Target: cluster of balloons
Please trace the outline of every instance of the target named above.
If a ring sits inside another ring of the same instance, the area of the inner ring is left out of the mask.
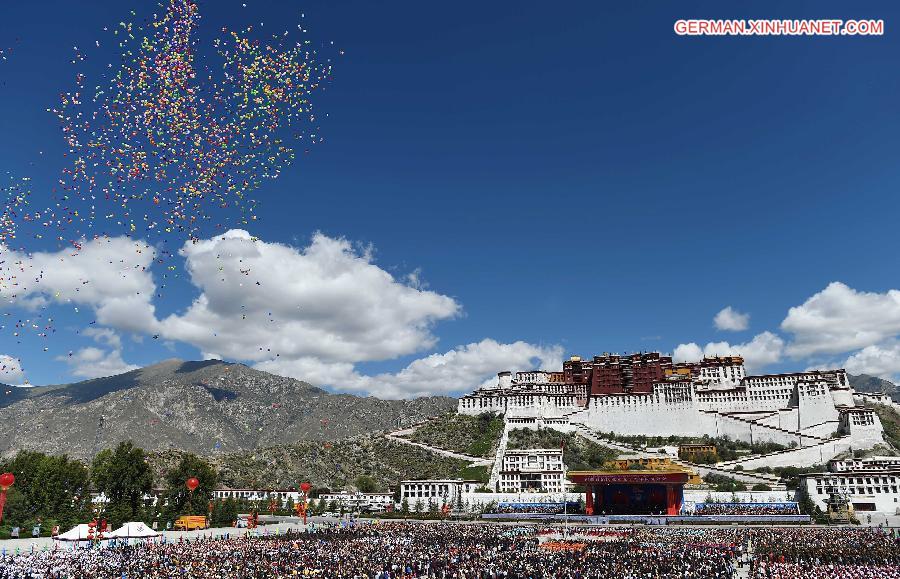
[[[64,167],[52,193],[36,195],[27,177],[0,184],[0,266],[0,300],[22,292],[36,279],[20,279],[21,262],[3,257],[14,249],[28,255],[32,239],[48,239],[58,246],[81,250],[84,239],[126,235],[152,241],[159,264],[170,258],[184,242],[255,220],[256,201],[251,196],[265,181],[275,179],[296,158],[295,147],[308,148],[322,141],[311,98],[325,87],[332,74],[331,58],[321,58],[302,26],[263,38],[250,26],[236,30],[221,28],[210,42],[199,39],[200,11],[196,0],[165,0],[164,10],[141,23],[125,22],[105,28],[120,48],[109,60],[106,73],[93,83],[83,68],[87,52],[75,47],[74,88],[61,93],[58,105],[49,109],[56,117],[66,146]],[[42,323],[28,323],[49,334]],[[26,225],[28,236],[19,231]]]

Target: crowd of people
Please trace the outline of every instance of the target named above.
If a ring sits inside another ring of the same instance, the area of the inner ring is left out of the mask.
[[[480,579],[585,579],[595,577],[623,578],[728,579],[737,576],[737,567],[745,563],[749,548],[758,556],[751,569],[753,579],[792,579],[796,577],[821,577],[832,579],[881,577],[891,579],[900,576],[900,542],[881,531],[850,529],[828,530],[805,529],[669,528],[584,529],[449,523],[395,522],[362,524],[351,527],[321,527],[313,531],[275,535],[142,544],[101,549],[53,550],[4,556],[0,561],[0,579],[91,579],[172,578],[177,577],[253,579],[275,577],[301,577],[353,579],[471,578]]]
[[[799,509],[797,503],[708,503],[698,503],[694,510],[694,514],[701,515],[754,515],[758,516],[765,515],[795,515],[799,514]]]
[[[754,528],[749,539],[755,551],[754,565],[751,577],[755,579],[805,579],[811,577],[830,579],[900,579],[900,539],[881,529],[871,528],[848,529],[844,528]]]
[[[567,505],[562,502],[556,503],[501,503],[491,512],[507,514],[513,513],[532,514],[561,514],[567,511],[573,513],[578,510],[578,503],[571,503]]]

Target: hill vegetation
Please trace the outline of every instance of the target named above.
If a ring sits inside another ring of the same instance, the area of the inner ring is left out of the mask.
[[[488,457],[493,455],[502,435],[504,424],[503,416],[495,413],[485,413],[475,416],[462,415],[451,412],[430,420],[405,437],[411,440],[440,448],[478,457]]]
[[[565,433],[552,429],[545,428],[536,430],[524,429],[514,429],[509,432],[508,450],[539,448],[563,448],[563,460],[568,470],[583,470],[601,468],[608,462],[614,459],[618,456],[616,451],[608,447],[602,446],[573,434]]]
[[[721,461],[734,460],[742,455],[755,454],[765,454],[787,449],[789,447],[773,442],[751,443],[726,437],[711,437],[707,435],[698,437],[666,436],[620,435],[609,431],[609,433],[599,433],[601,437],[637,447],[677,446],[685,444],[701,444],[714,446],[716,450],[715,454],[709,453],[694,454],[689,458],[693,462],[703,464],[711,464]]]

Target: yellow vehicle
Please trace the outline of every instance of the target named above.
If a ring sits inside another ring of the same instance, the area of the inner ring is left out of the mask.
[[[187,531],[194,530],[202,530],[207,528],[207,521],[205,516],[181,516],[174,522],[174,529]]]

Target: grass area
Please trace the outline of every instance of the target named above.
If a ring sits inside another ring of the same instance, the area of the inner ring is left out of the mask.
[[[504,423],[502,416],[494,413],[485,413],[475,416],[462,415],[453,412],[432,420],[421,426],[405,438],[410,440],[453,451],[479,457],[487,457],[492,455],[498,443],[503,431]]]
[[[786,488],[792,490],[796,490],[800,484],[801,475],[809,473],[823,472],[826,470],[825,465],[819,464],[815,464],[807,467],[788,466],[784,467],[760,467],[751,471],[761,473],[774,474],[780,477],[785,483]]]
[[[618,456],[616,451],[610,448],[599,445],[576,435],[545,428],[537,430],[519,429],[511,430],[509,434],[508,450],[536,448],[561,448],[565,443],[563,459],[568,469],[573,470],[582,470],[600,468]]]
[[[456,476],[465,480],[477,480],[486,483],[489,481],[490,475],[490,466],[468,466],[461,469]]]
[[[716,456],[696,457],[693,462],[712,464],[716,462],[733,460],[748,454],[764,454],[787,449],[788,447],[777,443],[769,442],[751,444],[743,441],[731,439],[730,437],[711,437],[707,435],[700,437],[688,437],[676,436],[660,437],[636,435],[622,435],[610,432],[598,434],[602,437],[626,444],[643,447],[670,446],[677,446],[683,444],[711,444],[716,447]]]
[[[714,473],[710,473],[703,477],[703,480],[710,485],[714,486],[715,491],[726,492],[747,491],[747,487],[745,484],[731,477]]]

